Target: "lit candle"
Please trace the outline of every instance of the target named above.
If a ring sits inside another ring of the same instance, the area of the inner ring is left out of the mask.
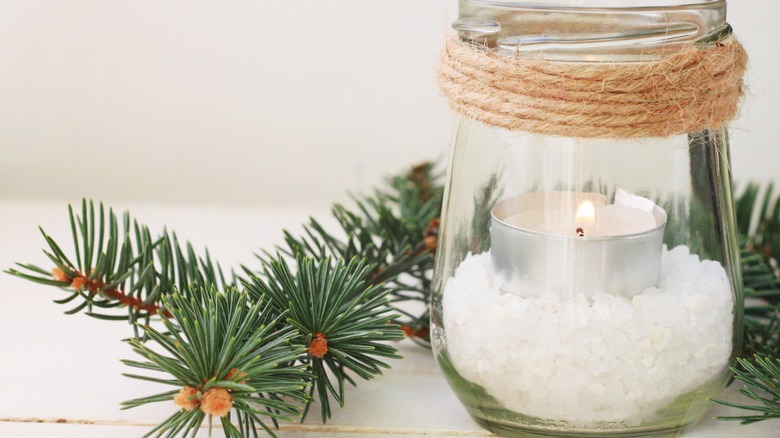
[[[575,219],[575,225],[576,227],[575,232],[578,237],[585,237],[585,230],[588,229],[588,233],[590,236],[592,231],[591,229],[595,222],[595,207],[591,201],[585,201],[578,207]]]
[[[542,192],[517,196],[505,199],[498,203],[493,211],[491,231],[491,255],[502,279],[502,290],[525,296],[539,296],[546,292],[568,295],[584,294],[589,297],[599,293],[609,293],[633,296],[657,284],[660,271],[660,261],[666,212],[648,199],[618,189],[613,204],[607,204],[606,196],[596,193],[570,192]]]

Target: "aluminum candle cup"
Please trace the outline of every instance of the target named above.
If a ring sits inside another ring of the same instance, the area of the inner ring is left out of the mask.
[[[525,297],[537,297],[547,292],[565,296],[583,295],[590,298],[597,294],[606,293],[632,297],[658,284],[666,215],[665,211],[647,199],[618,190],[614,204],[607,205],[605,196],[595,193],[567,192],[544,192],[515,196],[500,201],[492,211],[491,238],[491,257],[501,280],[501,290]],[[598,218],[600,212],[605,217],[610,209],[620,209],[618,216],[629,216],[629,227],[608,224],[600,227],[581,225],[575,211],[588,210]],[[637,233],[632,219],[637,217],[644,220]]]

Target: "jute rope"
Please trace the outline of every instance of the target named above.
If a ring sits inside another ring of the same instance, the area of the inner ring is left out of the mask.
[[[736,115],[740,98],[743,93],[743,77],[748,57],[741,44],[733,37],[706,48],[687,48],[664,56],[657,61],[629,63],[607,62],[587,63],[557,62],[504,56],[451,39],[447,42],[441,56],[439,85],[454,110],[491,126],[540,134],[597,138],[661,137],[722,127]]]

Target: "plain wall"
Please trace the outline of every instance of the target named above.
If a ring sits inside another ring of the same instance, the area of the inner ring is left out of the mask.
[[[83,196],[109,200],[325,207],[346,197],[347,191],[368,191],[386,175],[420,160],[445,158],[450,140],[452,118],[434,82],[438,53],[457,11],[456,0],[196,1],[0,0],[0,199],[75,199]],[[734,174],[737,180],[780,180],[778,146],[774,134],[780,110],[780,51],[771,37],[780,19],[780,0],[733,0],[729,5],[729,20],[751,54],[748,96],[740,116],[732,125]]]

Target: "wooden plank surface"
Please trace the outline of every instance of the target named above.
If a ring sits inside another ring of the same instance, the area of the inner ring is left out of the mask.
[[[158,404],[125,411],[118,410],[121,401],[161,391],[159,385],[121,377],[128,369],[118,360],[133,357],[130,348],[121,341],[132,333],[126,323],[98,321],[84,315],[68,316],[61,314],[66,308],[50,302],[62,296],[57,290],[35,285],[2,273],[0,277],[0,331],[2,338],[0,361],[3,395],[0,399],[0,437],[122,437],[139,436],[176,410],[172,404]],[[333,419],[325,425],[319,424],[316,407],[305,424],[281,424],[280,437],[301,438],[344,436],[369,437],[405,436],[412,437],[493,436],[474,423],[448,387],[430,352],[407,341],[398,344],[404,359],[392,361],[393,368],[373,381],[359,382],[359,388],[348,388],[345,408],[334,408]],[[241,264],[256,265],[252,252],[281,242],[281,228],[296,228],[311,212],[299,210],[262,210],[127,204],[136,217],[156,230],[166,225],[182,238],[192,240],[198,251],[207,243],[213,257],[230,268]],[[7,269],[14,261],[31,262],[49,266],[40,251],[43,243],[36,225],[42,225],[49,234],[65,244],[69,241],[66,205],[58,203],[33,203],[0,201],[0,268]],[[778,423],[770,421],[748,426],[707,419],[694,429],[685,433],[684,437],[778,437]],[[719,406],[713,409],[708,417],[735,411]],[[732,388],[723,396],[736,398]],[[199,436],[208,436],[204,428]]]

